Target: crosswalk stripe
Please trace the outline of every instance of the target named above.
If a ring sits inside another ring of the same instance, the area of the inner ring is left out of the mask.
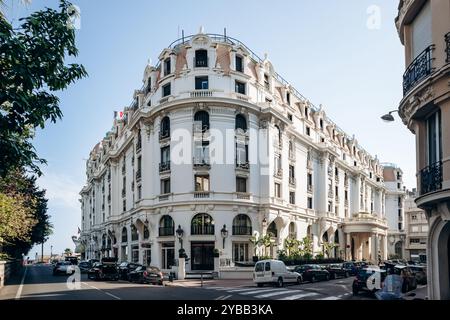
[[[243,289],[235,289],[229,290],[226,292],[242,292],[249,291],[253,291],[256,289],[253,287],[249,288]],[[263,290],[265,289],[261,289],[259,290]]]
[[[318,299],[321,300],[338,300],[341,298],[334,296],[329,296],[329,297]]]
[[[277,291],[287,291],[287,289],[259,289],[261,290],[257,290],[246,292],[242,292],[238,294],[246,295],[255,294],[264,292]]]
[[[291,296],[283,297],[277,300],[294,300],[306,297],[309,297],[319,295],[316,293],[302,293],[304,294],[299,294]]]
[[[255,296],[255,298],[265,298],[272,297],[278,295],[282,295],[291,293],[295,293],[304,292],[300,290],[283,290],[285,291],[275,292],[269,293]]]

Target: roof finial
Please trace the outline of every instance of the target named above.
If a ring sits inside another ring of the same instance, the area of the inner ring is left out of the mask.
[[[200,25],[199,34],[204,34],[204,28],[205,27],[201,26]]]
[[[151,66],[152,62],[152,60],[150,57],[148,60],[148,66]]]

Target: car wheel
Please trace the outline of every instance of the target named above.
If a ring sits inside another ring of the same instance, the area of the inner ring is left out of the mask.
[[[263,287],[263,283],[257,283],[257,287]]]
[[[297,278],[297,283],[298,285],[302,283],[302,278],[300,277]]]
[[[315,275],[312,275],[311,280],[312,283],[316,282],[316,278]]]
[[[348,278],[349,276],[349,272],[345,272],[345,278]]]
[[[277,281],[277,286],[279,287],[283,287],[284,283],[283,284],[283,280],[280,276]]]

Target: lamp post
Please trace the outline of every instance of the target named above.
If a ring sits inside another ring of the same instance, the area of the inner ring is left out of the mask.
[[[394,116],[393,118],[392,113],[397,112],[398,114],[398,110],[393,110],[382,116],[381,117],[382,120],[386,122],[391,122],[395,121]]]
[[[224,223],[222,230],[221,228],[221,233],[223,240],[223,249],[225,249],[225,240],[228,236],[228,231],[225,224]]]
[[[50,259],[51,262],[52,259],[52,250],[53,246],[51,245]]]
[[[179,225],[177,230],[176,231],[177,238],[179,239],[180,243],[181,249],[183,249],[183,243],[182,239],[184,232],[180,225]]]

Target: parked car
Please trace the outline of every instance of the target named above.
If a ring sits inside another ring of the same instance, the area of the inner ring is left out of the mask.
[[[305,264],[307,265],[302,265],[298,266],[294,269],[297,273],[301,274],[303,281],[306,281],[315,282],[319,280],[329,280],[330,278],[330,272],[323,268],[318,265],[312,264]]]
[[[366,262],[362,261],[348,261],[343,263],[343,267],[348,270],[350,276],[356,276],[357,272],[361,269],[368,265]]]
[[[357,295],[361,291],[369,291],[375,293],[376,291],[381,289],[381,286],[385,279],[387,274],[386,270],[382,269],[377,266],[367,266],[359,270],[358,270],[354,280],[352,286],[353,295]]]
[[[152,266],[144,267],[146,266],[138,266],[137,268],[129,273],[128,276],[129,281],[133,282],[146,283],[152,283],[156,284],[163,285],[163,275],[160,269],[156,267]]]
[[[405,293],[409,291],[414,290],[417,288],[417,281],[415,275],[411,270],[410,267],[403,265],[396,265],[394,268],[394,274],[400,275],[403,279],[402,292]]]
[[[426,285],[427,283],[427,271],[426,266],[418,265],[409,265],[409,267],[411,270],[411,271],[415,276],[417,283],[417,284]]]
[[[137,267],[142,266],[141,264],[128,262],[123,262],[118,266],[118,270],[120,278],[120,279],[124,280],[128,280],[128,274],[132,271],[134,271]]]
[[[92,266],[91,265],[88,261],[81,261],[78,265],[79,268],[81,273],[87,273]]]
[[[119,280],[119,274],[117,266],[117,258],[103,258],[101,262],[96,262],[88,272],[88,278],[95,280],[111,280],[115,281]]]
[[[53,268],[53,275],[64,274],[71,274],[75,273],[75,268],[70,262],[66,261],[61,261],[63,262],[57,262]]]
[[[301,274],[287,270],[286,266],[283,261],[277,260],[261,260],[256,263],[253,274],[253,280],[257,285],[258,287],[262,287],[265,283],[275,284],[279,287],[283,287],[285,283],[295,283],[300,284],[303,280]]]
[[[345,268],[343,263],[338,263],[340,264],[331,264],[325,265],[325,269],[329,272],[330,276],[331,279],[335,279],[339,277],[348,278],[350,275],[350,270],[346,268]]]
[[[65,261],[69,262],[73,265],[78,265],[78,257],[72,256],[67,256],[66,258],[65,256]]]

